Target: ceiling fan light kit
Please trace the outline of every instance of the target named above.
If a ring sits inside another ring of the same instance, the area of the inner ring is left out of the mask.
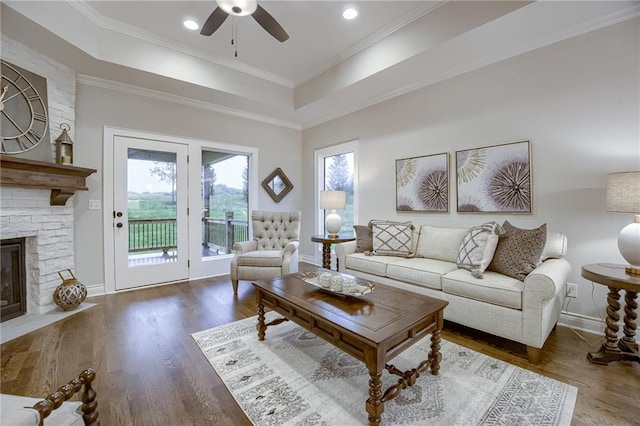
[[[256,0],[216,0],[216,2],[221,9],[230,15],[239,16],[245,16],[253,14],[256,10],[258,5]]]
[[[257,23],[261,26],[272,36],[280,42],[286,41],[289,37],[283,27],[263,8],[259,5],[256,0],[216,0],[217,6],[202,26],[201,35],[208,36],[212,35],[224,22],[229,15],[236,16],[244,16],[251,15]]]

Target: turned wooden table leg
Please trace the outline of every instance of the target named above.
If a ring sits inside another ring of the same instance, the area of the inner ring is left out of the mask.
[[[330,269],[331,269],[331,244],[329,243],[323,243],[323,250],[322,248],[323,254],[323,268]]]
[[[621,306],[619,302],[620,297],[619,290],[613,287],[609,287],[609,292],[607,298],[608,303],[605,333],[606,340],[598,352],[589,352],[587,358],[592,362],[598,364],[607,364],[612,361],[620,360],[620,350],[618,347],[618,340],[617,333],[619,329],[618,321],[620,320],[620,316],[618,312]]]
[[[620,350],[628,352],[633,351],[638,352],[638,344],[635,339],[637,324],[636,325],[638,303],[636,302],[637,296],[637,292],[627,290],[625,294],[624,323],[625,324],[623,328],[624,335],[618,343],[618,347]]]
[[[430,370],[432,375],[439,375],[440,363],[442,358],[442,354],[440,352],[440,340],[441,342],[440,334],[440,330],[434,330],[431,336],[431,350],[427,358],[430,360]]]
[[[264,306],[262,303],[258,303],[257,307],[258,317],[258,323],[256,327],[257,328],[259,340],[262,341],[265,339],[265,332],[267,328],[266,324],[265,323],[265,313]]]
[[[382,384],[381,382],[382,372],[376,372],[370,371],[369,390],[369,398],[366,402],[366,410],[368,414],[369,425],[380,425],[381,421],[381,415],[384,410],[384,405],[381,399],[382,395]]]

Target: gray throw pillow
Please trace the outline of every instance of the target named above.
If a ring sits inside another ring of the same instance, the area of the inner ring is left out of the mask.
[[[487,269],[523,281],[537,266],[546,242],[546,223],[535,229],[524,229],[518,228],[505,221],[503,225],[504,233],[500,238],[491,263]]]
[[[372,230],[369,226],[365,225],[353,225],[356,237],[356,253],[364,253],[373,251]]]

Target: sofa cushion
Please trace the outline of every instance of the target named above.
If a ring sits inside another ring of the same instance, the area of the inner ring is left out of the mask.
[[[237,256],[237,265],[240,266],[265,267],[277,267],[282,266],[283,250],[256,250]]]
[[[403,258],[392,256],[373,256],[362,253],[354,253],[346,257],[345,266],[348,269],[354,270],[380,276],[386,276],[387,270],[387,265],[403,260]]]
[[[490,271],[485,271],[485,279],[481,280],[475,279],[471,274],[471,272],[463,269],[458,269],[443,276],[442,281],[442,288],[443,292],[497,305],[520,310],[522,309],[522,293],[524,285],[522,282],[514,278]]]
[[[533,271],[539,263],[546,240],[546,223],[535,229],[524,229],[518,228],[505,221],[503,225],[504,233],[500,238],[492,261],[488,269],[517,279],[523,281],[529,273]]]
[[[387,277],[396,280],[410,283],[429,288],[440,290],[442,289],[442,275],[457,269],[456,264],[432,259],[418,258],[413,258],[409,259],[403,259],[387,266]]]
[[[355,252],[358,253],[370,252],[373,251],[372,231],[370,227],[365,225],[355,225],[353,226],[356,238],[356,248]]]
[[[501,226],[495,222],[488,222],[482,225],[476,226],[469,229],[461,244],[457,259],[457,267],[464,269],[469,270],[474,278],[482,279],[483,273],[491,262],[498,243],[499,235],[503,230]]]
[[[457,258],[461,243],[469,228],[453,228],[437,227],[426,225],[421,227],[417,248],[417,256],[420,257],[445,261],[455,263]]]
[[[409,222],[405,223],[383,222],[374,222],[372,225],[373,239],[373,252],[375,255],[409,257],[414,256],[413,245],[413,231],[415,227]]]

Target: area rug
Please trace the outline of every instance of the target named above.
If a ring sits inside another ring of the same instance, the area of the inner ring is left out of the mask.
[[[293,323],[287,322],[267,328],[265,341],[259,342],[256,329],[257,316],[200,332],[192,335],[207,359],[254,425],[352,425],[367,424],[365,402],[368,397],[368,372],[363,363]],[[427,372],[420,375],[415,385],[402,391],[398,397],[385,403],[382,423],[389,425],[570,425],[577,394],[576,388],[443,340],[441,344],[442,361],[439,375],[434,376]],[[427,336],[390,362],[402,370],[414,369],[430,350],[430,340]],[[399,379],[385,371],[383,375],[383,391]],[[267,322],[278,316],[274,312],[267,312]]]

